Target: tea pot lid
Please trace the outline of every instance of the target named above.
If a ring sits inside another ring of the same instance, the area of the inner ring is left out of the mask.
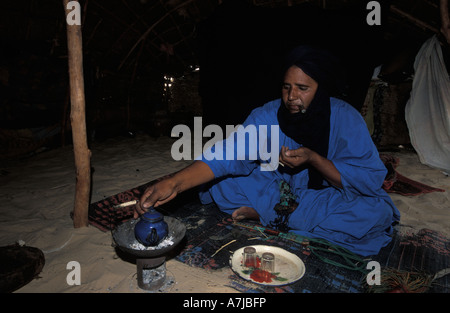
[[[158,222],[162,220],[163,219],[163,215],[159,212],[154,209],[154,207],[152,207],[140,217],[151,222]]]

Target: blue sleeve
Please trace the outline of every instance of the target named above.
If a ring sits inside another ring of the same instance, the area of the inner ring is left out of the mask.
[[[240,128],[235,127],[233,132],[225,139],[217,142],[209,148],[205,149],[202,155],[197,159],[206,163],[212,170],[216,178],[228,175],[238,176],[243,175],[247,175],[260,166],[261,159],[259,141],[261,139],[267,140],[266,145],[270,145],[270,131],[268,131],[269,136],[260,136],[260,126],[264,125],[269,128],[274,123],[270,120],[272,116],[270,108],[274,105],[266,105],[252,111]],[[223,135],[226,135],[223,129]]]
[[[355,195],[372,196],[379,196],[385,176],[387,171],[371,138],[366,125],[361,115],[354,108],[347,104],[337,107],[336,112],[330,121],[331,130],[329,153],[329,158],[340,172],[344,195],[351,200]]]
[[[203,161],[210,167],[214,174],[215,178],[224,177],[222,176],[231,175],[236,176],[249,174],[257,167],[257,163],[254,161],[249,161],[248,159],[240,160],[236,158],[238,144],[236,138],[236,133],[234,133],[224,140],[219,141],[212,146],[206,149],[203,153],[197,160]],[[230,153],[229,151],[233,151],[234,155],[233,160],[226,155]]]

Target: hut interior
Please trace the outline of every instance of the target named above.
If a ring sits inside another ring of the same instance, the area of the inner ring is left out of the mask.
[[[132,261],[122,256],[111,229],[135,215],[136,204],[149,184],[192,163],[192,159],[176,159],[173,155],[175,125],[190,126],[201,116],[203,126],[215,124],[223,127],[242,123],[251,110],[280,96],[280,70],[283,57],[291,48],[301,44],[317,45],[328,49],[340,58],[344,67],[342,92],[333,95],[346,101],[359,111],[388,171],[383,186],[402,215],[391,242],[377,257],[384,269],[396,269],[400,283],[378,292],[450,292],[450,220],[449,216],[450,190],[450,28],[449,0],[78,0],[16,0],[0,2],[0,256],[0,291],[5,292],[3,271],[12,276],[7,292],[148,292],[140,288],[136,257]],[[213,204],[199,207],[198,201],[191,206],[192,194],[185,193],[160,210],[165,213],[180,209],[174,217],[183,219],[188,235],[167,260],[167,281],[158,292],[220,293],[237,292],[295,293],[300,292],[367,292],[368,275],[363,267],[371,259],[347,254],[337,246],[291,237],[292,233],[276,232],[252,222],[239,224]],[[307,273],[298,284],[265,286],[238,279],[229,258],[238,248],[259,243],[288,248],[306,261]],[[74,93],[72,38],[82,36],[82,68],[79,61],[78,78],[82,77],[84,90]],[[430,71],[416,69],[428,49],[439,64]],[[22,252],[30,247],[39,249],[32,263]],[[84,96],[78,103],[84,110],[74,115],[74,102],[78,95]],[[94,302],[104,310],[106,304],[117,306],[118,300]],[[422,159],[424,150],[435,160],[443,161],[439,164]],[[427,274],[425,281],[414,280],[410,273]],[[63,3],[74,5],[70,21]],[[89,144],[89,149],[79,149],[79,136]],[[416,104],[412,126],[410,104],[413,99]],[[294,210],[281,210],[286,221]],[[2,247],[13,248],[13,261]],[[177,305],[176,297],[163,305]],[[238,299],[265,299],[266,295]],[[427,86],[417,90],[416,80]],[[69,31],[68,23],[79,23]],[[277,310],[281,301],[272,301]],[[336,265],[334,257],[345,262]],[[76,276],[76,263],[82,273]],[[417,137],[423,145],[417,149]],[[366,208],[354,205],[362,213]],[[403,311],[405,301],[398,301]]]
[[[154,136],[169,135],[173,125],[192,123],[192,116],[202,116],[205,123],[224,125],[241,123],[252,109],[279,95],[278,68],[282,55],[293,46],[306,43],[324,46],[340,56],[346,68],[346,90],[340,96],[364,113],[364,103],[370,93],[371,79],[375,68],[383,64],[380,75],[387,84],[380,93],[384,94],[383,123],[396,124],[385,128],[382,139],[379,128],[374,130],[374,139],[380,146],[410,143],[404,118],[404,108],[410,92],[414,58],[423,42],[431,36],[438,35],[448,58],[448,47],[440,30],[441,24],[439,0],[405,0],[377,1],[381,8],[379,25],[368,25],[368,1],[348,0],[181,0],[161,1],[139,0],[79,1],[81,10],[86,114],[89,142],[121,135],[132,136],[141,130]],[[2,158],[22,156],[49,148],[70,143],[71,136],[66,34],[66,23],[62,1],[3,1],[0,5],[0,89],[0,154]]]

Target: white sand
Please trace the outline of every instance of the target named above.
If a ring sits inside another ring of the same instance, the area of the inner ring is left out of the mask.
[[[440,232],[450,239],[450,177],[441,171],[420,163],[417,153],[404,151],[406,152],[391,152],[390,154],[400,158],[400,163],[396,170],[401,174],[411,179],[436,188],[444,189],[446,192],[435,192],[413,196],[404,196],[396,194],[390,194],[395,204],[401,213],[401,225],[410,226],[415,230],[426,228]]]
[[[19,161],[3,162],[0,166],[0,246],[12,244],[21,240],[27,245],[41,249],[45,255],[45,266],[39,277],[16,292],[146,292],[137,287],[136,274],[136,265],[118,258],[112,245],[112,238],[110,232],[103,232],[92,226],[84,228],[75,229],[69,214],[73,208],[75,188],[75,171],[72,147],[68,146],[52,150]],[[167,138],[154,139],[140,133],[136,138],[116,138],[100,143],[91,143],[93,175],[92,203],[104,198],[142,184],[185,167],[191,161],[174,161],[169,153],[173,139]],[[402,224],[410,225],[413,230],[427,228],[438,231],[450,237],[450,193],[446,191],[407,197],[391,194],[392,198],[402,214]],[[165,287],[164,292],[238,292],[229,286],[228,276],[233,272],[228,268],[216,271],[209,271],[188,266],[171,258],[167,263],[167,274],[175,283]],[[402,152],[393,154],[400,157],[400,164],[397,170],[405,176],[423,183],[450,191],[450,179],[440,171],[421,164],[413,152]],[[66,279],[71,269],[66,268],[69,261],[78,261],[81,267],[81,284],[73,286],[67,284]]]

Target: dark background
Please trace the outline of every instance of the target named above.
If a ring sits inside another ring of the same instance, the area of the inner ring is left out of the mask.
[[[143,0],[80,0],[82,17],[85,91],[89,140],[96,140],[143,131],[155,136],[168,135],[172,126],[180,123],[189,124],[194,116],[202,115],[204,124],[215,123],[221,125],[242,123],[252,109],[278,97],[280,92],[279,67],[283,55],[291,48],[304,43],[319,45],[329,49],[341,58],[346,70],[346,91],[339,96],[360,110],[363,104],[374,68],[382,63],[386,80],[399,81],[412,74],[414,57],[425,40],[439,32],[440,25],[438,0],[378,1],[382,6],[380,26],[369,26],[366,21],[368,1],[239,0],[171,0],[167,1]],[[66,25],[62,1],[19,0],[0,2],[0,139],[3,149],[11,148],[11,136],[18,136],[16,131],[26,129],[31,131],[31,140],[52,139],[55,145],[71,143],[69,113]],[[165,77],[174,77],[173,87],[164,89]]]

